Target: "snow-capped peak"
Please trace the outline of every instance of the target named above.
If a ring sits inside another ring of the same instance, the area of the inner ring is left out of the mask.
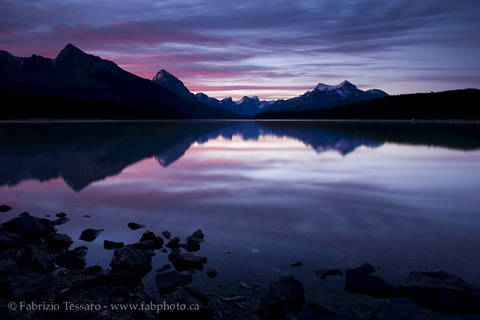
[[[314,90],[323,91],[331,90],[332,88],[332,86],[321,83],[319,83],[315,88]]]

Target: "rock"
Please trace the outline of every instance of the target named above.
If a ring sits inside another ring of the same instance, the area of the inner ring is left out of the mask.
[[[292,263],[291,266],[294,267],[299,267],[303,265],[303,263],[301,262],[294,262],[296,263]]]
[[[88,218],[92,217],[91,216],[86,214],[84,215],[83,216],[83,217]]]
[[[156,270],[156,273],[160,273],[166,271],[166,270],[170,270],[171,268],[170,264],[165,264],[163,267]]]
[[[345,291],[354,293],[363,294],[369,295],[375,297],[394,297],[400,295],[399,289],[393,286],[385,281],[379,277],[371,275],[372,272],[374,272],[374,268],[368,264],[364,264],[359,267],[354,269],[350,269],[345,272]]]
[[[59,234],[55,233],[50,235],[46,238],[47,243],[55,250],[64,250],[68,249],[73,242],[73,241],[68,235],[64,234]]]
[[[186,251],[191,252],[195,252],[199,250],[200,250],[200,243],[197,241],[190,239],[186,238],[188,239],[185,245],[184,243],[182,246]]]
[[[3,231],[0,231],[0,249],[2,250],[6,250],[12,248],[27,248],[29,247],[28,243],[25,238],[17,234],[7,232]]]
[[[34,246],[32,246],[31,249],[32,253],[31,264],[32,269],[41,273],[47,274],[51,272],[54,268],[54,263],[53,259],[48,252],[45,251]]]
[[[164,253],[167,253],[168,251],[168,250],[164,248],[163,247],[160,251]]]
[[[213,278],[217,276],[218,275],[218,271],[217,268],[209,268],[206,272],[206,273],[209,278]]]
[[[170,305],[175,305],[198,306],[198,310],[196,307],[194,310],[182,309],[175,309],[171,310],[166,314],[168,319],[214,319],[212,317],[214,310],[205,303],[202,303],[202,301],[205,296],[202,294],[198,295],[196,291],[189,290],[188,288],[180,288],[174,292],[167,297],[166,303]]]
[[[95,240],[98,236],[104,229],[94,229],[91,228],[83,230],[79,238],[79,239],[87,242],[91,242]]]
[[[26,238],[34,239],[38,239],[46,236],[51,233],[56,232],[51,222],[47,219],[32,217],[28,213],[24,212],[19,216],[12,219],[4,223],[3,224],[4,230],[12,233],[19,234]]]
[[[14,271],[17,266],[17,263],[12,258],[8,257],[9,258],[4,258],[0,260],[0,277],[2,277]]]
[[[179,287],[184,286],[192,282],[192,274],[183,274],[176,271],[168,271],[170,272],[160,273],[156,275],[155,280],[158,291],[161,294],[166,294],[170,293],[174,291]]]
[[[80,270],[84,268],[86,264],[85,258],[89,249],[85,246],[81,246],[66,252],[57,257],[56,262],[59,266],[64,267],[68,269],[75,269]]]
[[[170,239],[171,237],[171,233],[168,231],[163,231],[162,234],[165,239]]]
[[[196,269],[197,270],[201,270],[203,269],[203,265],[207,263],[207,258],[202,256],[196,256],[192,254],[184,253],[180,253],[175,256],[172,261],[173,266],[179,271],[190,270]]]
[[[263,319],[273,319],[277,320],[284,319],[292,319],[301,311],[304,301],[304,285],[293,276],[283,276],[270,286],[268,292],[261,300],[260,305],[256,311],[256,314]]]
[[[314,311],[315,315],[321,317],[326,317],[333,316],[336,314],[330,310],[322,305],[321,305],[317,303],[309,302],[307,305],[308,307]]]
[[[207,305],[208,304],[210,303],[210,300],[208,296],[202,293],[194,288],[188,287],[184,287],[183,289],[189,294],[203,304]]]
[[[66,213],[62,212],[59,213],[58,214],[57,212],[56,217],[63,218],[61,217],[65,217],[68,215]]]
[[[338,269],[323,269],[325,270],[321,270],[313,271],[316,275],[322,279],[326,279],[327,276],[331,276],[336,275],[343,276],[343,274],[342,270]]]
[[[362,272],[369,274],[371,274],[375,272],[375,268],[371,265],[369,263],[365,263],[360,266],[356,268],[355,269]]]
[[[476,313],[480,312],[480,290],[462,279],[454,275],[438,270],[439,271],[423,272],[411,271],[402,284],[401,287],[412,301],[417,304],[432,310],[440,312],[456,314],[463,314]]]
[[[129,222],[127,226],[132,230],[136,230],[142,228],[143,228],[146,226],[144,225],[133,222]]]
[[[227,250],[223,253],[227,254],[231,254],[231,250]]]
[[[57,219],[50,222],[54,225],[61,225],[69,221],[70,219],[66,217],[61,217]]]
[[[198,238],[199,239],[204,240],[204,235],[201,229],[200,229],[196,230],[196,231],[192,233],[192,237]]]
[[[175,237],[171,239],[170,239],[165,246],[168,248],[179,248],[180,246],[180,239],[179,237]]]
[[[0,280],[0,296],[5,296],[11,299],[18,301],[24,299],[29,299],[39,294],[49,286],[49,281],[50,277],[27,269],[26,270],[12,274]]]
[[[4,205],[0,205],[0,212],[4,213],[10,211],[12,208],[10,206]]]
[[[104,249],[108,250],[122,248],[125,246],[123,242],[117,242],[106,240],[104,240]]]
[[[151,263],[154,252],[150,250],[143,250],[134,245],[128,245],[124,247],[115,250],[112,260],[110,264],[112,271],[128,271],[140,277],[142,277],[149,272],[152,268]]]
[[[161,249],[163,245],[163,240],[162,238],[155,235],[156,234],[150,231],[146,231],[142,236],[140,240],[140,244],[141,243],[148,249]]]
[[[102,267],[98,265],[93,265],[95,266],[88,267],[85,271],[85,273],[90,274],[94,274],[99,273],[103,271],[103,268]]]
[[[226,297],[220,296],[220,298],[222,301],[229,302],[235,302],[240,301],[245,299],[245,297],[244,296],[240,296]]]

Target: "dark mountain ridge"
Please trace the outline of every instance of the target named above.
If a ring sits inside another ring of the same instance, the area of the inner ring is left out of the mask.
[[[466,120],[476,120],[480,119],[480,109],[477,104],[480,99],[480,90],[476,89],[465,89],[431,93],[406,94],[395,96],[390,96],[368,101],[363,101],[356,103],[340,106],[307,110],[273,110],[266,112],[257,114],[255,118],[262,119],[353,119],[376,120],[418,119],[433,120],[463,119]]]
[[[0,91],[6,103],[6,107],[0,110],[0,117],[9,119],[22,118],[103,118],[109,119],[128,118],[219,118],[232,117],[230,113],[199,102],[200,101],[185,98],[154,82],[137,76],[122,69],[113,62],[85,53],[69,43],[58,55],[54,60],[34,55],[30,57],[16,57],[5,51],[0,51]],[[15,108],[7,107],[15,104]]]

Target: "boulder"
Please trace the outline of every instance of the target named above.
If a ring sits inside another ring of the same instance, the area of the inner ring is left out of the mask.
[[[123,242],[117,242],[106,240],[104,240],[104,249],[110,250],[113,249],[123,248],[125,246]]]
[[[16,261],[14,261],[11,257],[8,257],[0,259],[0,277],[2,277],[12,272],[16,269],[17,265]]]
[[[207,263],[207,258],[202,256],[196,256],[192,254],[186,253],[179,253],[173,258],[172,263],[175,268],[179,271],[192,270],[196,269],[197,270],[203,270],[203,265]]]
[[[4,213],[10,211],[12,208],[10,206],[6,205],[0,205],[0,212]]]
[[[26,238],[34,239],[38,239],[46,236],[51,233],[54,233],[55,231],[53,224],[47,219],[39,218],[30,216],[28,213],[24,212],[19,216],[12,219],[2,224],[5,231],[21,235]]]
[[[171,233],[168,231],[164,231],[163,230],[162,235],[165,239],[170,239],[171,237]]]
[[[126,225],[132,230],[136,230],[142,228],[146,227],[144,226],[146,225],[135,223],[136,222],[131,222]]]
[[[294,267],[299,267],[303,265],[303,263],[299,261],[298,262],[292,263],[291,266]]]
[[[160,273],[156,275],[155,280],[158,291],[161,294],[166,294],[170,293],[174,291],[179,287],[184,286],[192,282],[192,274],[186,274],[180,273],[176,271],[170,271],[168,272]]]
[[[5,250],[13,248],[28,248],[29,246],[27,240],[23,237],[17,234],[3,231],[0,231],[0,250]]]
[[[140,277],[142,277],[149,272],[152,268],[151,263],[154,252],[150,250],[143,250],[134,245],[128,245],[126,246],[115,250],[112,260],[110,264],[112,271],[128,271]]]
[[[445,313],[459,314],[480,313],[480,290],[457,276],[445,272],[441,270],[426,272],[411,271],[402,284],[401,289],[405,291],[409,298],[415,303],[432,310]]]
[[[79,239],[87,242],[91,242],[95,240],[98,236],[104,229],[94,229],[91,228],[83,230],[79,238]]]
[[[375,297],[394,297],[400,295],[400,290],[385,281],[379,277],[370,274],[374,272],[374,268],[368,264],[364,264],[358,268],[346,270],[345,275],[345,291],[351,292],[353,293],[369,295]]]
[[[47,274],[51,272],[54,268],[54,263],[53,259],[50,254],[46,251],[36,247],[37,246],[31,246],[32,257],[31,258],[31,265],[32,269],[41,273]]]
[[[146,231],[142,236],[140,240],[140,242],[145,248],[150,249],[161,249],[163,245],[163,238],[159,237],[154,233],[150,231]]]
[[[179,237],[175,237],[171,239],[170,239],[165,246],[168,248],[179,248],[180,246],[180,239]]]
[[[302,283],[293,276],[283,276],[270,286],[268,292],[261,300],[260,305],[256,311],[256,314],[263,319],[273,319],[277,320],[284,319],[293,319],[301,311],[304,301],[304,288]]]
[[[55,233],[56,234],[51,234],[47,237],[46,238],[47,243],[50,245],[53,250],[64,250],[68,249],[73,242],[73,241],[68,235]]]
[[[32,298],[39,294],[43,291],[49,287],[49,281],[50,277],[30,270],[26,269],[21,272],[19,272],[10,275],[0,280],[0,296],[8,297],[13,300],[18,301]]]
[[[182,246],[186,251],[191,252],[195,252],[199,250],[200,250],[200,244],[198,241],[192,240],[187,238],[186,244],[182,244]]]
[[[67,215],[67,214],[63,212],[60,212],[56,214],[56,217],[63,218],[61,217],[66,217]]]
[[[86,262],[85,258],[89,249],[85,246],[81,246],[66,252],[57,257],[56,262],[59,266],[69,269],[75,269],[80,270],[85,268]]]
[[[57,225],[61,225],[69,221],[70,219],[66,217],[59,217],[59,218],[52,221],[51,222],[52,224],[56,226]]]

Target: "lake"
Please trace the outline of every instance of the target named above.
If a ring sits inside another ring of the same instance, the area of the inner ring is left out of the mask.
[[[218,267],[218,276],[210,280],[202,271],[194,274],[194,283],[203,290],[224,295],[248,295],[261,298],[269,284],[286,274],[295,275],[305,286],[306,300],[361,314],[373,311],[379,318],[412,319],[432,319],[473,318],[440,314],[415,305],[405,298],[381,299],[344,292],[342,277],[319,278],[312,271],[331,268],[349,269],[366,262],[376,267],[376,274],[395,285],[399,285],[411,270],[444,270],[472,283],[480,284],[480,128],[477,123],[280,121],[167,121],[163,122],[74,122],[0,123],[0,204],[7,204],[14,209],[0,215],[2,223],[24,211],[39,217],[65,211],[71,220],[58,227],[59,231],[71,235],[75,246],[88,245],[87,264],[108,267],[113,252],[103,249],[103,240],[136,243],[146,229],[160,234],[164,229],[183,239],[197,229],[202,229],[206,239],[198,253],[208,257],[207,267]],[[85,228],[101,228],[105,229],[94,242],[87,243],[77,238]],[[153,259],[153,271],[167,263],[167,255],[159,251]],[[152,271],[144,279],[145,286],[152,295],[156,294]],[[262,289],[246,291],[238,287],[240,282],[259,285]],[[146,228],[133,231],[126,226],[130,222],[145,224]],[[311,310],[303,310],[302,317],[315,319]],[[301,267],[291,267],[294,262],[303,262]]]

